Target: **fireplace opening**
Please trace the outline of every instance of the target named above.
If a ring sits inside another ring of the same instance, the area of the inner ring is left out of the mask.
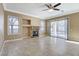
[[[32,37],[38,37],[39,35],[39,27],[37,26],[33,26],[32,29]]]
[[[33,31],[33,37],[38,36],[38,31]]]

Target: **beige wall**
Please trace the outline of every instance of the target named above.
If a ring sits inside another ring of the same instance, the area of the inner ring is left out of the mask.
[[[37,18],[32,17],[31,20],[31,25],[34,26],[40,26],[40,20]]]
[[[1,52],[1,48],[4,41],[4,12],[2,4],[0,2],[0,54]]]
[[[5,11],[4,14],[5,18],[4,16],[5,20],[5,40],[9,40],[13,39],[11,40],[16,39],[21,37],[22,30],[21,25],[21,20],[24,19],[30,19],[31,21],[31,25],[34,26],[40,26],[40,19],[38,18],[33,17],[20,14],[8,11]],[[15,35],[8,35],[8,17],[9,15],[18,16],[19,18],[20,26],[19,33]]]
[[[70,26],[69,31],[69,40],[79,41],[79,11],[78,13],[74,13],[72,14],[59,17],[53,18],[52,19],[56,19],[65,17],[69,17],[68,21],[69,19],[69,28]],[[51,21],[51,18],[50,20],[47,20],[47,24],[48,22],[47,27],[47,31],[46,31],[49,36],[49,29],[50,25],[49,27],[49,21]]]
[[[69,15],[70,23],[70,40],[72,40],[79,41],[79,13],[77,13],[75,14]]]

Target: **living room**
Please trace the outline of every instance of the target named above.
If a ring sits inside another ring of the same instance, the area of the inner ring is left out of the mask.
[[[78,56],[79,54],[79,35],[78,37],[79,33],[78,34],[79,30],[79,22],[78,24],[79,20],[79,3],[4,3],[0,3],[0,13],[1,15],[0,20],[1,18],[0,25],[0,55],[3,56]]]

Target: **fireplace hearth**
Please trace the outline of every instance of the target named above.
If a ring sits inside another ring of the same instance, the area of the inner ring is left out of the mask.
[[[32,29],[32,37],[38,37],[39,35],[39,27],[37,26],[33,26]]]

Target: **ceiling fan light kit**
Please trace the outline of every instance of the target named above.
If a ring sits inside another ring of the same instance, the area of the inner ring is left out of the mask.
[[[52,12],[53,10],[54,9],[49,9],[48,12]]]

